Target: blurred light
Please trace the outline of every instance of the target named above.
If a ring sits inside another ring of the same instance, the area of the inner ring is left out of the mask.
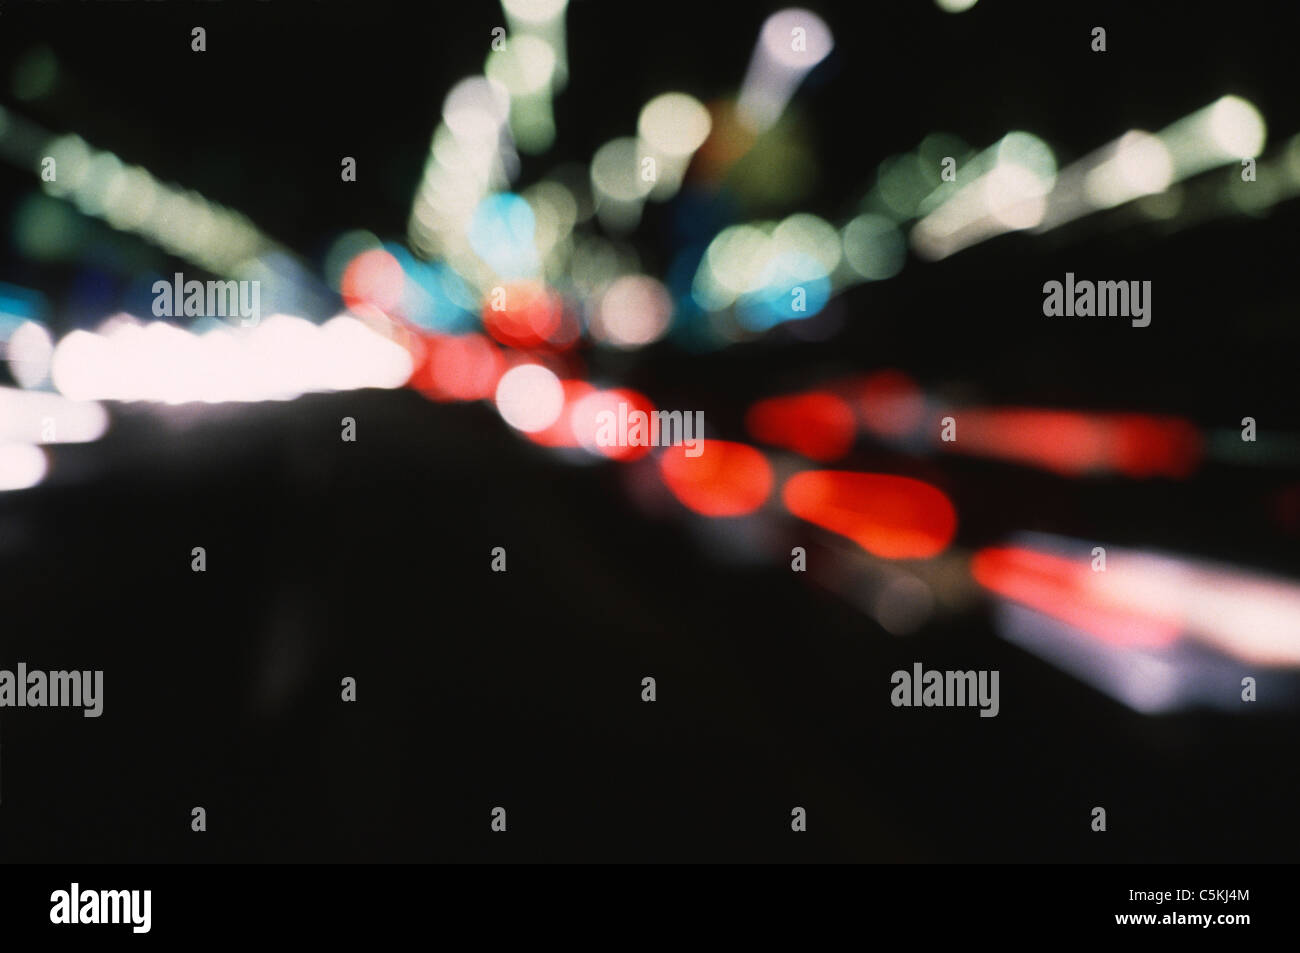
[[[200,336],[164,322],[143,323],[121,318],[106,322],[100,333],[73,331],[56,344],[51,367],[52,381],[61,394],[76,400],[112,400],[172,403],[279,400],[292,399],[304,393],[370,387],[397,388],[410,378],[414,363],[408,350],[349,315],[338,315],[319,327],[301,318],[273,314],[252,328],[238,331],[217,323]]]
[[[413,361],[409,351],[389,338],[377,333],[352,315],[342,314],[331,318],[318,328],[298,318],[295,327],[299,329],[304,346],[317,351],[307,350],[307,356],[319,362],[313,370],[311,360],[304,361],[307,372],[302,381],[302,392],[367,388],[396,389],[407,383],[413,370]],[[276,315],[255,328],[254,342],[259,330],[267,336],[277,328]],[[300,352],[286,355],[286,360],[303,360],[304,355]],[[312,332],[317,333],[314,349],[311,340]]]
[[[619,348],[632,349],[644,346],[661,338],[668,328],[672,313],[672,300],[663,284],[655,279],[644,275],[626,275],[615,279],[605,290],[595,307],[592,317],[590,331],[596,339]]]
[[[687,94],[674,92],[662,94],[649,101],[642,109],[638,122],[638,131],[643,140],[660,155],[675,157],[690,156],[701,146],[710,132],[712,124],[708,111],[697,99]]]
[[[86,177],[91,161],[91,150],[81,137],[74,135],[65,135],[53,139],[46,143],[44,151],[45,155],[54,160],[57,174],[53,180],[46,181],[42,177],[42,187],[49,193],[58,197],[73,195]],[[39,166],[35,171],[39,174]]]
[[[340,285],[340,291],[346,305],[351,308],[367,305],[374,307],[385,313],[392,313],[397,310],[404,296],[406,277],[396,256],[381,248],[360,252],[345,268]]]
[[[1041,221],[1045,210],[1045,197],[1050,188],[1050,184],[1046,184],[1032,171],[1015,163],[996,166],[985,181],[986,199],[990,213],[1000,224],[1012,229],[1025,229],[1033,227]]]
[[[466,231],[481,198],[491,190],[507,188],[519,166],[507,128],[511,108],[511,96],[502,82],[475,75],[458,82],[444,99],[442,123],[434,130],[429,155],[411,210],[407,236],[411,248],[424,257],[444,256],[471,284],[491,277],[474,274],[474,267],[452,260],[467,254]]]
[[[11,334],[6,348],[8,365],[16,382],[23,388],[36,388],[48,379],[54,344],[52,337],[43,324],[33,321],[25,321]]]
[[[912,433],[924,422],[925,400],[921,390],[909,376],[899,371],[883,370],[869,375],[851,386],[856,396],[858,410],[867,429],[879,435],[889,437],[902,437]]]
[[[1266,124],[1254,105],[1240,97],[1228,95],[1159,132],[1158,137],[1166,149],[1173,165],[1171,181],[1180,181],[1211,168],[1227,164],[1237,165],[1242,159],[1256,157],[1262,152],[1267,136]]]
[[[950,544],[956,532],[956,511],[947,496],[937,488],[921,481],[901,476],[835,471],[806,471],[792,476],[783,489],[783,500],[790,512],[799,518],[847,537],[875,556],[893,559],[919,559],[936,556]]]
[[[1164,646],[1177,639],[1179,632],[1176,620],[1171,617],[1148,617],[1136,614],[1108,599],[1104,583],[1108,577],[1093,572],[1088,559],[1072,559],[1018,547],[990,547],[978,551],[972,559],[971,571],[974,578],[987,589],[1082,629],[1111,644],[1129,646]]]
[[[531,433],[546,430],[558,420],[565,403],[565,391],[558,378],[552,371],[540,365],[528,363],[519,365],[505,372],[498,383],[495,394],[496,407],[504,420],[515,429]]]
[[[902,269],[906,256],[905,242],[901,232],[893,222],[882,216],[864,214],[856,217],[844,226],[842,234],[843,257],[845,262],[859,278],[870,280],[883,280],[894,276]]]
[[[1151,553],[1115,550],[1108,552],[1108,573],[1116,573],[1109,580],[1113,596],[1142,614],[1176,616],[1190,635],[1250,664],[1300,666],[1300,586],[1296,582],[1245,571],[1238,568]]]
[[[592,195],[589,166],[574,160],[556,167],[544,181],[553,183],[566,191],[573,202],[575,224],[587,223],[594,213],[594,199]]]
[[[645,456],[652,450],[649,446],[608,444],[597,441],[600,426],[601,413],[607,412],[618,415],[620,404],[626,405],[628,414],[639,411],[647,416],[655,411],[655,406],[645,395],[625,387],[595,391],[582,397],[574,403],[569,413],[571,428],[580,445],[591,454],[627,463]]]
[[[1300,584],[1223,565],[1149,552],[1107,546],[1105,572],[1092,571],[1090,544],[1034,534],[1024,544],[979,550],[972,562],[972,574],[981,585],[1003,596],[1047,614],[1113,645],[1145,647],[1166,646],[1183,636],[1191,636],[1246,663],[1300,667]]]
[[[217,275],[231,275],[244,260],[274,252],[278,247],[251,224],[243,215],[207,200],[197,193],[161,185],[145,170],[137,166],[126,166],[115,154],[91,149],[78,135],[48,137],[38,151],[38,158],[49,157],[56,161],[57,178],[40,183],[49,194],[72,201],[84,214],[107,221],[112,227],[132,233]],[[42,246],[48,239],[65,246],[70,244],[66,237],[24,236]],[[47,247],[36,249],[44,257],[55,257]]]
[[[856,427],[855,415],[849,403],[830,393],[821,391],[759,400],[746,413],[745,426],[750,435],[760,442],[784,448],[820,462],[830,462],[845,456],[853,446]]]
[[[779,223],[772,232],[770,239],[772,252],[777,255],[786,252],[803,255],[817,262],[819,274],[831,274],[841,261],[841,248],[839,236],[834,226],[818,216],[805,213],[795,213]]]
[[[715,440],[702,440],[698,457],[687,456],[688,446],[678,445],[667,447],[658,459],[660,473],[667,487],[684,506],[701,515],[712,517],[735,517],[753,512],[763,505],[771,493],[774,481],[771,467],[761,452],[746,444]]]
[[[552,83],[556,91],[562,90],[568,82],[567,46],[565,34],[564,16],[569,0],[502,0],[502,4],[510,29],[511,37],[507,41],[508,46],[525,37],[536,37],[546,43],[552,53],[554,64]]]
[[[871,613],[884,629],[893,635],[908,635],[916,631],[930,619],[935,609],[935,598],[929,584],[909,573],[900,573],[881,586],[871,601]]]
[[[638,141],[634,138],[624,137],[612,140],[599,148],[593,157],[591,165],[591,180],[597,215],[604,226],[613,232],[629,232],[639,224],[644,200],[654,186],[653,178],[644,177]]]
[[[6,340],[18,327],[29,321],[42,322],[48,309],[48,304],[44,294],[36,290],[17,285],[0,282],[0,342]]]
[[[80,211],[93,217],[104,218],[115,194],[121,190],[125,176],[124,165],[118,157],[109,152],[99,152],[90,159],[84,176],[74,196],[74,201]]]
[[[57,343],[51,365],[51,378],[54,385],[62,394],[77,400],[115,397],[108,387],[112,376],[111,358],[107,341],[99,335],[76,329]]]
[[[739,323],[747,331],[762,332],[780,323],[815,316],[826,306],[831,294],[830,274],[841,261],[840,239],[833,226],[814,215],[796,214],[776,225],[738,225],[725,228],[710,242],[692,283],[692,297],[701,308],[717,312],[736,304]]]
[[[633,246],[610,240],[597,235],[584,235],[576,240],[572,251],[569,278],[576,293],[584,297],[595,296],[620,275],[638,272],[640,267],[639,259]]]
[[[29,488],[36,485],[44,478],[48,467],[45,455],[39,447],[26,444],[0,444],[0,491],[17,490]]]
[[[737,311],[742,325],[749,330],[761,332],[783,322],[809,318],[819,313],[829,300],[831,289],[828,272],[822,263],[805,251],[783,250],[769,256],[759,276],[758,288],[739,298]]]
[[[877,185],[873,192],[898,221],[904,221],[915,217],[923,201],[942,184],[943,180],[926,168],[921,158],[916,154],[889,157],[879,165],[877,173]]]
[[[146,170],[138,166],[128,166],[122,170],[106,200],[104,215],[107,222],[116,229],[130,231],[139,231],[148,221],[161,193],[158,186]],[[240,232],[241,236],[246,237],[247,232]]]
[[[433,264],[412,259],[403,263],[407,278],[401,310],[405,319],[423,329],[451,333],[467,331],[477,325],[478,295],[452,268],[441,262]]]
[[[378,237],[369,231],[361,230],[352,230],[339,235],[331,244],[325,254],[322,267],[326,281],[331,288],[337,291],[341,290],[343,278],[348,265],[363,252],[381,248],[382,244]]]
[[[508,120],[510,105],[509,91],[504,84],[482,76],[472,76],[461,80],[450,89],[444,100],[442,114],[444,123],[454,139],[473,158],[491,157],[498,150],[500,132]]]
[[[527,188],[522,195],[532,209],[535,221],[535,246],[538,256],[544,259],[571,234],[578,218],[578,202],[569,188],[558,182],[545,180]]]
[[[40,194],[32,194],[20,201],[14,217],[14,244],[21,255],[38,262],[68,260],[78,255],[89,236],[89,221],[68,205]]]
[[[1209,107],[1208,126],[1210,140],[1224,158],[1231,160],[1257,156],[1263,148],[1266,137],[1266,128],[1262,116],[1252,104],[1242,98],[1234,96],[1224,96]]]
[[[970,171],[982,171],[978,162],[971,162],[977,157],[974,149],[960,137],[947,132],[935,132],[926,135],[916,150],[918,161],[917,169],[925,179],[936,190],[935,201],[926,211],[932,210],[942,200],[946,200],[945,189],[956,191],[958,180],[964,179]],[[946,158],[952,158],[957,164],[954,174],[954,181],[945,181],[942,176],[942,167]]]
[[[485,197],[479,204],[473,215],[468,234],[470,246],[498,277],[509,280],[534,276],[538,270],[539,264],[535,243],[536,219],[531,206],[520,196],[510,193],[497,193]]]
[[[974,7],[979,0],[935,0],[936,4],[941,11],[954,14],[966,11]]]
[[[81,443],[96,441],[107,431],[108,415],[99,403],[74,401],[56,394],[23,391],[0,386],[0,445],[17,443],[28,444]]]
[[[505,87],[510,97],[509,119],[511,133],[515,142],[523,152],[538,154],[550,148],[556,137],[552,106],[552,86],[557,68],[556,53],[550,44],[536,37],[524,34],[509,39],[504,49],[489,52],[484,75]]]
[[[713,124],[708,111],[696,98],[682,93],[666,93],[652,99],[643,108],[638,119],[639,158],[653,158],[656,165],[656,179],[649,196],[656,201],[666,200],[678,191],[691,158],[708,137]]]
[[[736,225],[725,228],[711,241],[701,262],[692,289],[692,295],[701,307],[710,310],[720,310],[729,306],[742,294],[759,286],[759,273],[768,257],[768,236],[760,229],[751,225]]]
[[[1185,189],[1181,186],[1176,184],[1162,192],[1139,197],[1135,201],[1135,206],[1139,213],[1150,219],[1158,221],[1166,221],[1176,218],[1183,210],[1185,202]]]
[[[1173,181],[1173,164],[1168,151],[1158,138],[1138,131],[1132,131],[1121,137],[1116,144],[1113,156],[1087,174],[1084,186],[1089,199],[1097,208],[1109,208],[1137,197],[1164,191]]]
[[[1043,232],[1099,210],[1115,207],[1126,202],[1164,192],[1173,182],[1174,169],[1172,156],[1161,138],[1139,130],[1132,130],[1060,171],[1053,191],[1048,196],[1046,211],[1036,230]]]
[[[1031,228],[1041,223],[1048,212],[1048,196],[1056,183],[1056,160],[1049,146],[1036,136],[1017,131],[1008,133],[998,144],[972,161],[977,177],[953,192],[944,192],[948,197],[916,224],[911,234],[912,245],[919,254],[932,260],[943,258],[965,248],[1005,232]]]
[[[499,293],[495,288],[483,302],[482,318],[485,330],[498,341],[510,347],[529,349],[545,346],[563,329],[563,303],[559,296],[538,281],[522,281],[501,286]],[[504,307],[498,309],[500,295],[504,297]]]
[[[794,91],[810,70],[829,54],[834,44],[830,30],[822,19],[806,9],[789,8],[773,14],[764,22],[744,80],[737,104],[737,114],[741,121],[757,132],[761,132],[773,126],[784,111]]]
[[[945,450],[1001,458],[1046,469],[1067,476],[1114,472],[1133,478],[1185,478],[1197,467],[1201,456],[1201,435],[1194,425],[1180,418],[1138,414],[1103,414],[1037,409],[972,409],[952,412],[957,424],[957,440],[936,442]]]
[[[412,383],[433,399],[461,401],[489,400],[494,394],[498,383],[506,368],[505,358],[497,347],[483,334],[472,333],[463,335],[430,335],[425,341],[428,352],[423,373]]]
[[[1062,170],[1048,199],[1048,208],[1037,230],[1046,231],[1098,210],[1161,195],[1179,182],[1206,170],[1258,156],[1266,143],[1266,125],[1256,107],[1238,96],[1226,96],[1165,128],[1154,136],[1136,129]],[[1176,215],[1182,202],[1179,194],[1166,203],[1147,202],[1145,208],[1160,219]]]
[[[502,0],[502,6],[506,13],[530,24],[537,24],[549,22],[563,15],[569,0]]]
[[[529,439],[540,445],[551,447],[579,447],[581,443],[573,428],[573,410],[582,399],[596,392],[595,388],[585,380],[573,379],[561,380],[563,391],[563,406],[555,421],[548,427],[529,433]]]

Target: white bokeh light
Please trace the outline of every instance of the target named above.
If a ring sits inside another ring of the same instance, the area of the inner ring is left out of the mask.
[[[558,377],[548,369],[538,364],[523,364],[511,369],[502,375],[495,392],[495,404],[503,419],[515,429],[530,433],[545,430],[558,420],[564,405],[564,391]]]

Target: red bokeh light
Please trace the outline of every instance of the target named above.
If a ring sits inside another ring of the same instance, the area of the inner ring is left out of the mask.
[[[761,452],[746,444],[715,440],[702,440],[700,455],[693,457],[687,455],[687,447],[682,445],[666,448],[658,460],[660,472],[668,488],[683,505],[699,514],[712,517],[728,517],[744,515],[757,510],[770,496],[774,483],[771,466]]]
[[[854,442],[856,423],[852,407],[848,402],[827,392],[818,391],[760,400],[751,407],[746,416],[746,429],[757,441],[791,450],[815,461],[828,462],[839,459],[848,453]]]
[[[382,249],[370,249],[359,254],[349,262],[344,271],[340,284],[340,292],[346,305],[353,310],[370,305],[386,314],[392,314],[399,308],[405,291],[405,274],[399,261],[390,253]]]
[[[495,289],[486,296],[482,311],[484,329],[496,340],[508,346],[525,350],[547,346],[554,340],[557,344],[569,345],[577,338],[566,323],[564,305],[559,295],[538,281],[520,281],[503,286],[499,292]]]
[[[1067,558],[1020,547],[993,547],[980,550],[972,559],[971,572],[976,581],[989,590],[1089,633],[1110,644],[1134,647],[1157,647],[1167,645],[1178,638],[1181,628],[1176,618],[1162,618],[1126,607],[1107,598],[1104,573],[1094,573],[1088,560]]]
[[[429,334],[423,338],[426,349],[426,358],[411,378],[410,385],[428,396],[438,400],[457,401],[471,401],[492,398],[501,375],[507,368],[507,361],[499,348],[483,335],[472,333],[464,335]]]
[[[1197,467],[1201,454],[1201,436],[1195,427],[1183,419],[1140,414],[1094,414],[1071,411],[1013,408],[1003,409],[972,408],[951,413],[957,422],[957,441],[940,444],[946,449],[1005,459],[1039,467],[1067,476],[1112,472],[1135,478],[1163,477],[1184,478]]]
[[[580,441],[574,430],[572,420],[574,408],[587,396],[596,393],[596,389],[589,383],[583,380],[570,379],[561,381],[564,393],[564,406],[555,423],[543,430],[526,434],[529,439],[543,446],[556,447],[580,447]]]
[[[902,476],[836,471],[807,471],[794,475],[785,485],[782,498],[790,512],[802,519],[852,539],[868,552],[884,558],[899,559],[929,558],[940,553],[950,544],[956,532],[956,511],[948,497],[938,488],[918,480]]]
[[[625,404],[627,414],[638,410],[650,415],[656,408],[647,396],[625,387],[605,390],[595,390],[576,402],[569,414],[573,431],[579,443],[591,452],[622,462],[629,462],[643,457],[650,452],[650,446],[599,445],[597,438],[599,427],[598,419],[601,413],[607,411],[617,416],[620,412],[620,404]]]
[[[916,430],[923,423],[925,406],[923,392],[908,375],[896,370],[883,370],[868,375],[855,383],[852,388],[863,423],[868,429],[883,436],[892,437],[904,436]]]

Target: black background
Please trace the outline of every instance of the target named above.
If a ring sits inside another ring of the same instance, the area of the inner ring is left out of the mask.
[[[53,710],[0,712],[0,857],[18,861],[487,860],[1291,860],[1300,844],[1293,716],[1139,716],[999,639],[975,610],[902,641],[785,567],[727,569],[676,522],[651,522],[630,503],[618,468],[571,468],[513,437],[488,406],[438,406],[404,390],[164,415],[119,407],[103,443],[60,449],[48,484],[0,499],[0,665],[105,670],[105,715]],[[665,405],[699,407],[733,434],[748,399],[851,369],[902,366],[937,392],[1047,405],[1170,411],[1228,429],[1249,413],[1270,433],[1295,430],[1294,202],[1264,219],[1236,218],[1177,233],[1105,224],[1045,238],[1012,235],[932,265],[911,258],[898,278],[852,291],[840,301],[845,332],[820,345],[782,335],[708,356],[659,347],[625,376]],[[45,42],[64,67],[59,90],[35,106],[4,105],[246,213],[266,232],[310,257],[346,227],[400,237],[446,89],[479,69],[501,14],[496,4],[87,3],[9,4],[0,12],[0,63]],[[839,46],[799,95],[820,170],[805,208],[840,221],[856,207],[880,160],[944,129],[981,148],[1015,127],[1042,135],[1065,163],[1135,127],[1155,130],[1231,91],[1254,101],[1270,125],[1270,155],[1300,126],[1286,6],[984,3],[958,17],[921,2],[820,5]],[[955,497],[964,545],[982,545],[1020,528],[1170,548],[1291,573],[1296,532],[1276,523],[1268,504],[1296,473],[1212,467],[1187,484],[1080,482],[957,458],[924,465],[864,446],[851,465],[925,473]],[[768,4],[573,2],[569,15],[570,86],[558,99],[555,155],[525,162],[524,183],[633,129],[640,105],[669,88],[712,98],[737,86]],[[1069,272],[1153,281],[1153,324],[1051,322],[1041,315],[1041,284]],[[890,707],[888,674],[919,659],[933,667],[1001,670],[1001,715]],[[63,298],[70,275],[6,251],[0,278]],[[36,185],[29,170],[0,169],[3,221]],[[667,260],[666,229],[651,215],[641,236],[647,262]],[[819,532],[788,526],[791,542],[832,558]],[[339,182],[341,155],[358,158],[358,182]],[[358,419],[357,443],[337,439],[342,415]],[[509,833],[489,831],[494,805],[508,808]],[[358,678],[358,702],[339,701],[341,677]],[[208,52],[191,53],[189,29],[206,26]],[[642,676],[658,678],[659,701],[640,702]],[[808,832],[790,833],[792,806],[808,809]],[[488,571],[495,545],[508,549],[509,572]],[[1092,806],[1107,807],[1109,831],[1089,830]],[[191,573],[189,551],[205,545],[209,571]],[[1095,25],[1108,28],[1108,52],[1089,51]],[[190,831],[192,806],[207,808],[208,832]]]

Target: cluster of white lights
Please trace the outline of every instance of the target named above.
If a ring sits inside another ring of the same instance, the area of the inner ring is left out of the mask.
[[[65,396],[80,400],[148,401],[175,404],[191,402],[217,403],[292,399],[306,393],[371,387],[393,389],[408,381],[413,367],[410,352],[352,316],[340,315],[319,326],[299,317],[273,315],[249,330],[217,325],[200,334],[163,322],[143,323],[124,315],[110,320],[98,332],[74,331],[60,340],[53,352],[50,375],[55,386]]]

